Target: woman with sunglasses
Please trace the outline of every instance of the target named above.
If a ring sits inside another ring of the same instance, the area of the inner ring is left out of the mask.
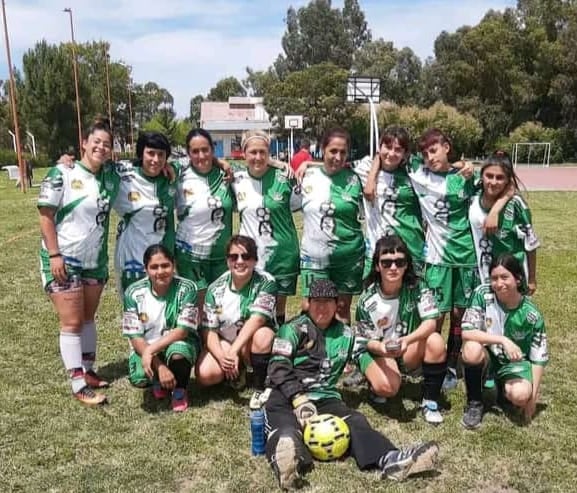
[[[359,298],[356,313],[357,329],[359,334],[372,340],[383,340],[389,353],[381,359],[367,354],[362,356],[359,361],[360,369],[367,379],[372,394],[381,398],[393,397],[399,391],[401,383],[399,360],[409,371],[421,367],[424,376],[422,407],[424,419],[431,424],[440,424],[444,420],[439,411],[438,402],[446,370],[446,348],[442,337],[436,330],[436,323],[439,313],[433,292],[418,281],[413,268],[412,259],[407,247],[399,237],[392,235],[383,237],[377,241],[372,260],[371,272],[366,281],[367,286]],[[381,403],[383,399],[373,399]]]
[[[512,254],[506,253],[494,259],[489,266],[490,284],[479,286],[472,297],[471,302],[463,318],[463,360],[465,367],[465,380],[467,391],[467,403],[462,421],[463,426],[469,429],[474,429],[480,426],[483,415],[482,391],[483,385],[482,381],[486,366],[490,363],[493,369],[498,387],[502,396],[523,413],[528,421],[534,416],[544,369],[549,359],[546,331],[542,314],[530,298],[526,294],[526,283],[522,266]]]
[[[311,167],[307,169],[301,184],[303,220],[303,233],[301,242],[302,308],[307,311],[308,288],[313,280],[330,278],[336,285],[339,293],[337,315],[340,320],[346,323],[350,322],[350,308],[352,296],[361,292],[364,261],[364,243],[360,220],[362,196],[362,189],[360,181],[353,171],[346,167],[346,162],[350,138],[349,133],[339,127],[327,130],[321,140],[321,147],[323,154],[323,165],[319,167]]]
[[[266,133],[259,131],[250,131],[243,134],[242,147],[245,157],[246,167],[236,167],[234,171],[234,180],[232,186],[235,194],[240,220],[240,234],[254,239],[257,246],[258,258],[257,269],[265,271],[274,276],[277,286],[276,320],[279,325],[284,324],[287,296],[295,295],[299,266],[299,246],[297,233],[293,218],[292,211],[300,208],[300,194],[295,193],[296,180],[288,175],[284,168],[271,165],[269,152],[270,140]]]
[[[240,235],[233,235],[229,240],[226,247],[226,254],[228,270],[209,286],[205,298],[201,328],[205,334],[206,347],[202,352],[198,360],[195,373],[198,384],[206,386],[215,385],[226,379],[235,385],[242,386],[243,368],[253,368],[253,385],[256,391],[255,398],[264,390],[268,363],[276,326],[275,315],[277,290],[274,278],[268,273],[255,270],[258,261],[256,242],[251,238]]]
[[[58,314],[60,326],[59,346],[62,359],[70,380],[73,396],[86,406],[97,406],[106,402],[105,395],[92,391],[109,386],[93,369],[96,357],[97,339],[95,315],[108,275],[108,232],[110,211],[119,189],[119,178],[110,162],[113,139],[109,121],[97,118],[84,132],[82,143],[83,158],[70,166],[61,163],[52,168],[42,182],[38,202],[42,243],[40,252],[42,283]]]
[[[155,399],[164,399],[171,393],[171,406],[174,412],[184,412],[188,407],[187,387],[190,379],[191,369],[199,352],[200,342],[197,331],[198,324],[197,289],[193,282],[176,276],[173,254],[164,245],[154,244],[146,249],[143,256],[147,277],[131,284],[124,295],[124,312],[122,326],[123,335],[128,338],[132,349],[129,359],[129,380],[132,385],[143,388],[152,384],[152,392]]]

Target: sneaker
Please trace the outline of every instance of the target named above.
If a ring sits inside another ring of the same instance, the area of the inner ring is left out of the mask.
[[[87,385],[77,392],[73,394],[76,399],[87,406],[92,407],[96,407],[105,404],[107,400],[106,396],[102,394],[97,394],[91,387]]]
[[[401,449],[390,451],[384,458],[381,468],[382,473],[381,477],[397,481],[402,481],[411,475],[434,469],[439,450],[438,445],[434,442],[427,442],[414,445]]]
[[[247,375],[245,367],[241,367],[238,377],[236,379],[228,381],[230,386],[235,390],[238,391],[242,391],[246,387],[247,381]]]
[[[457,373],[456,369],[449,367],[447,370],[443,383],[442,388],[443,390],[448,391],[454,390],[458,384]]]
[[[94,389],[108,388],[110,384],[106,381],[101,378],[94,370],[89,370],[84,372],[84,377],[86,384],[90,387]]]
[[[432,424],[437,425],[443,423],[443,417],[439,410],[439,407],[437,402],[430,400],[426,400],[424,399],[421,405],[423,416],[426,422]]]
[[[270,395],[272,389],[268,388],[263,391],[255,391],[251,397],[249,404],[249,408],[252,410],[261,409],[267,401]]]
[[[476,401],[470,401],[465,408],[461,423],[465,428],[470,429],[474,429],[478,428],[481,424],[483,416],[483,406],[482,402]]]
[[[173,392],[172,391],[171,407],[174,412],[183,412],[187,410],[189,404],[188,397],[186,389],[180,388],[175,388]]]
[[[271,460],[271,464],[279,483],[281,490],[288,490],[297,488],[300,480],[300,476],[298,468],[298,462],[294,440],[288,436],[282,436],[279,440],[276,446],[275,453]]]
[[[373,391],[371,388],[369,391],[369,401],[374,404],[381,405],[383,405],[387,403],[387,398],[383,396],[380,396]]]
[[[365,380],[364,375],[355,367],[343,380],[343,386],[350,388],[360,386]]]
[[[153,397],[157,400],[162,400],[168,397],[168,390],[164,388],[157,382],[154,382],[152,388],[152,393]]]

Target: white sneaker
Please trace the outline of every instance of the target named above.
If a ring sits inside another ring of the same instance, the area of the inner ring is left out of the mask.
[[[421,405],[423,416],[426,422],[432,424],[437,425],[443,422],[443,417],[439,410],[437,402],[430,400],[426,400],[424,399]]]

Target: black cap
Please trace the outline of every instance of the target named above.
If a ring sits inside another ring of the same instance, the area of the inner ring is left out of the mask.
[[[338,298],[338,293],[335,283],[328,279],[317,279],[312,282],[309,289],[309,298]]]

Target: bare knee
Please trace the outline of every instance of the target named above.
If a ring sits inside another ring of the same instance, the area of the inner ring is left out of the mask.
[[[424,360],[430,363],[440,363],[445,361],[447,353],[445,343],[443,338],[438,332],[434,332],[427,338],[426,342]]]
[[[387,398],[395,396],[399,391],[401,384],[401,379],[399,375],[389,373],[388,375],[381,374],[377,376],[367,375],[367,378],[373,392],[381,397],[387,397]]]
[[[266,327],[260,327],[254,334],[251,341],[251,352],[255,353],[262,354],[270,353],[272,346],[275,334],[270,328]]]
[[[485,351],[483,346],[479,343],[472,341],[468,341],[463,344],[462,351],[463,362],[468,365],[478,365],[484,362],[485,355]]]
[[[515,382],[509,382],[505,384],[505,396],[514,406],[524,408],[528,403],[532,396],[532,384],[525,380]]]

